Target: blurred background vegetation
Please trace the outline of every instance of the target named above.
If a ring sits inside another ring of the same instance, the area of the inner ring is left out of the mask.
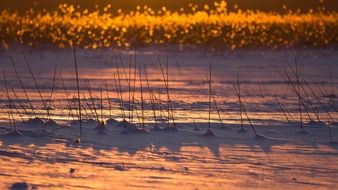
[[[107,4],[111,4],[113,12],[119,9],[126,11],[134,10],[137,5],[141,6],[146,5],[154,10],[160,9],[164,6],[170,10],[178,10],[183,7],[188,7],[189,3],[203,7],[204,4],[213,5],[214,0],[0,0],[0,10],[7,9],[16,10],[20,12],[24,12],[32,8],[35,10],[43,10],[41,9],[53,10],[57,8],[58,4],[66,3],[68,4],[79,5],[83,9],[93,10],[97,9],[97,6],[102,7],[106,6]],[[338,0],[227,0],[229,10],[233,10],[236,5],[243,10],[258,10],[265,11],[282,12],[286,10],[301,11],[307,11],[310,9],[316,9],[320,6],[325,6],[327,11],[338,11]]]
[[[31,45],[44,44],[55,44],[59,47],[65,47],[74,43],[84,48],[121,47],[129,48],[134,47],[160,45],[173,45],[181,47],[201,47],[215,50],[245,48],[299,48],[304,47],[308,48],[337,47],[338,43],[338,13],[337,8],[338,0],[252,0],[230,0],[226,1],[216,0],[166,0],[113,0],[58,0],[41,1],[25,0],[13,0],[9,1],[1,1],[2,10],[0,10],[0,42],[6,48],[11,42]]]

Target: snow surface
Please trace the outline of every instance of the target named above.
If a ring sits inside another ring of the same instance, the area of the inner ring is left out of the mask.
[[[301,76],[309,81],[319,95],[321,90],[332,95],[337,91],[338,55],[337,50],[304,50],[254,51],[244,50],[217,54],[188,50],[148,49],[137,50],[137,62],[147,64],[151,87],[159,91],[164,102],[166,97],[164,85],[157,61],[157,55],[165,63],[168,55],[171,99],[175,108],[175,117],[177,124],[177,131],[165,131],[153,130],[154,122],[152,116],[151,105],[146,99],[145,112],[145,132],[120,134],[125,128],[112,123],[104,129],[97,129],[98,122],[94,121],[84,122],[80,143],[73,143],[79,136],[79,123],[75,121],[77,117],[68,117],[67,101],[60,81],[56,86],[54,96],[54,109],[50,111],[52,120],[57,123],[47,127],[43,136],[43,125],[40,120],[25,122],[30,118],[34,118],[33,114],[24,115],[22,108],[19,115],[15,110],[16,126],[22,135],[10,136],[4,135],[9,131],[5,92],[1,96],[0,153],[0,190],[19,185],[42,189],[226,189],[335,189],[338,184],[338,144],[330,142],[328,126],[332,128],[333,140],[338,141],[337,112],[330,107],[338,107],[335,97],[320,97],[335,120],[327,124],[328,118],[327,113],[321,108],[314,97],[310,97],[323,122],[313,122],[304,114],[305,129],[308,133],[300,133],[299,121],[287,122],[274,98],[275,94],[292,115],[298,120],[297,98],[287,83],[278,73],[287,68],[285,58],[292,62],[294,57],[298,57]],[[108,50],[78,50],[81,84],[81,92],[88,94],[82,79],[89,77],[96,105],[100,109],[100,92],[105,80],[108,81],[113,118],[122,122],[122,116],[112,74],[116,74],[115,55],[122,56],[128,73],[128,60],[134,51]],[[58,65],[58,72],[62,73],[70,97],[76,96],[76,87],[72,54],[69,49],[37,48],[23,47],[37,79],[44,98],[50,96],[54,65]],[[0,54],[0,59],[8,78],[10,87],[16,89],[19,99],[12,97],[17,106],[20,101],[30,111],[8,57],[13,56],[38,116],[46,119],[46,112],[28,72],[20,52],[20,47],[13,46],[8,50],[3,50]],[[206,79],[209,61],[213,64],[213,87],[224,124],[230,129],[222,129],[217,114],[213,106],[211,130],[216,136],[203,136],[208,126],[208,86]],[[236,74],[240,74],[242,98],[254,126],[257,130],[260,138],[255,137],[246,118],[244,124],[246,132],[241,132],[238,100],[231,85],[236,81]],[[128,103],[128,89],[125,81],[122,81],[124,103]],[[108,120],[110,112],[105,99],[102,117]],[[162,110],[158,108],[157,112],[165,121],[166,109],[164,104]],[[165,122],[159,122],[160,127],[168,127]],[[136,101],[139,115],[140,101]],[[139,87],[135,98],[139,100]],[[311,118],[315,118],[315,113],[310,113]],[[192,121],[196,122],[197,131]],[[134,118],[135,124],[139,120]]]

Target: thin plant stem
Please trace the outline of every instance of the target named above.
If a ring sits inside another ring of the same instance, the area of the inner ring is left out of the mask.
[[[78,65],[77,61],[75,45],[73,45],[73,53],[75,66],[76,76],[77,92],[78,106],[79,114],[80,130],[80,139],[82,136],[82,120],[81,105],[80,88],[79,82]]]

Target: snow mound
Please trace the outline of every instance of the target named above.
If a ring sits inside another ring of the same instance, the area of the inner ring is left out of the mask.
[[[212,137],[216,136],[211,129],[208,128],[207,131],[201,136],[208,137]]]
[[[102,121],[97,123],[99,124],[93,129],[97,131],[97,135],[98,134],[102,135],[107,133],[105,131],[107,130],[107,126],[106,126],[105,122]]]
[[[123,130],[119,133],[122,134],[142,134],[149,133],[148,131],[142,128],[138,128],[135,124],[126,122],[127,121],[123,122],[122,120],[124,127],[123,125]],[[120,121],[119,125],[121,123]]]
[[[84,120],[84,124],[89,125],[95,126],[99,124],[99,122],[93,119],[87,119],[89,120]]]
[[[224,125],[222,126],[220,126],[219,129],[224,130],[230,130],[230,128]]]
[[[49,119],[46,123],[47,126],[52,127],[58,127],[59,125],[55,120],[51,119]]]
[[[162,127],[161,129],[160,127],[155,125],[156,126],[154,126],[150,129],[153,131],[162,131]]]
[[[116,125],[114,126],[119,127],[125,127],[129,125],[129,122],[124,119]]]
[[[22,134],[19,130],[15,129],[12,130],[5,134],[5,136],[12,137],[17,137],[22,136]]]
[[[164,127],[162,130],[162,131],[167,132],[178,132],[178,131],[177,127],[171,126],[167,126],[168,127]]]
[[[118,124],[119,122],[117,120],[113,118],[108,118],[110,119],[106,120],[106,125],[109,126],[114,126]]]
[[[30,127],[44,128],[43,127],[45,126],[45,122],[40,118],[38,117],[34,117],[36,118],[30,119],[24,123],[26,125]]]

